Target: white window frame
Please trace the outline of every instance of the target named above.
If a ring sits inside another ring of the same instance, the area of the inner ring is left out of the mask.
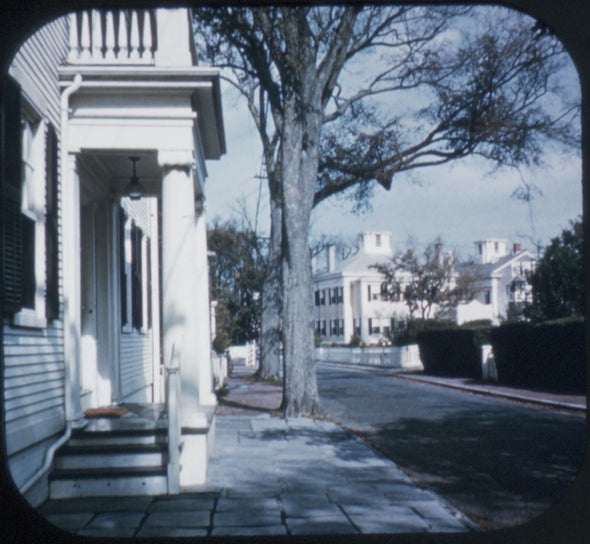
[[[22,128],[21,132],[22,142],[22,164],[23,172],[21,210],[23,215],[34,221],[35,252],[34,257],[34,280],[35,288],[33,308],[22,308],[14,315],[13,324],[17,326],[31,328],[43,328],[47,327],[46,310],[46,257],[45,253],[46,193],[46,162],[45,150],[46,144],[47,122],[31,105],[22,99]]]

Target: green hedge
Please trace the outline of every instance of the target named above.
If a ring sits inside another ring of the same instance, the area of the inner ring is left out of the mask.
[[[421,360],[424,365],[424,373],[443,376],[468,377],[481,379],[481,339],[485,337],[484,329],[476,331],[465,328],[453,328],[442,330],[420,331],[417,336]]]
[[[498,375],[498,382],[504,384],[545,388],[554,390],[584,393],[586,389],[586,366],[584,354],[584,319],[571,318],[536,324],[525,322],[505,324],[492,330],[491,338]]]

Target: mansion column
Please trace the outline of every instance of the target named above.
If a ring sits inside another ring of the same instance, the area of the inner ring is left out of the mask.
[[[343,322],[344,326],[343,333],[343,343],[349,343],[354,333],[353,326],[353,318],[352,303],[350,295],[350,281],[344,278],[342,283],[343,295],[342,299],[343,317]]]

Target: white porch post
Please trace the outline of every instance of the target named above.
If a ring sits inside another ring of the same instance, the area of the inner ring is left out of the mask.
[[[199,391],[198,344],[195,340],[196,332],[194,328],[194,305],[196,301],[195,255],[194,232],[195,228],[194,187],[191,173],[192,163],[192,153],[187,152],[159,152],[158,157],[159,166],[163,169],[162,194],[162,246],[163,328],[164,360],[168,363],[173,349],[179,355],[181,370],[181,391],[180,408],[182,413],[200,412]]]
[[[205,212],[201,203],[201,210],[197,209],[194,234],[195,238],[195,270],[194,279],[196,290],[196,300],[193,308],[196,324],[195,337],[200,347],[197,353],[199,373],[199,394],[200,404],[204,406],[216,406],[217,400],[213,392],[213,386],[211,360],[211,324],[209,290],[208,258]]]
[[[65,395],[66,417],[68,421],[80,420],[83,416],[81,405],[81,379],[80,375],[81,353],[81,292],[80,259],[80,187],[75,154],[68,154],[66,163],[63,167],[62,209],[63,255],[63,285],[64,307],[64,343],[66,391]]]

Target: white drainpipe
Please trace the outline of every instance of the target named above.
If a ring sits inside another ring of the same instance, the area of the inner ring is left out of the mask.
[[[61,97],[61,162],[62,192],[65,184],[63,182],[68,174],[68,129],[69,99],[72,94],[81,88],[82,78],[80,74],[76,74],[72,84],[63,91]],[[68,355],[65,361],[65,409],[66,421],[72,421],[75,416],[67,384],[71,384],[71,370],[70,365],[76,362],[70,360]],[[70,351],[70,345],[72,341],[70,337],[71,333],[65,326],[64,331],[64,350],[67,355]]]
[[[64,398],[66,421],[66,428],[62,436],[50,446],[45,455],[43,466],[32,475],[19,489],[21,494],[26,493],[51,467],[53,462],[53,458],[57,449],[67,442],[71,436],[72,430],[71,420],[73,416],[72,409],[67,388],[70,377],[70,371],[69,366],[66,361],[65,368]],[[61,96],[61,164],[62,180],[66,174],[67,168],[67,125],[68,119],[69,97],[81,87],[82,79],[81,74],[76,74],[73,83],[64,90]]]

